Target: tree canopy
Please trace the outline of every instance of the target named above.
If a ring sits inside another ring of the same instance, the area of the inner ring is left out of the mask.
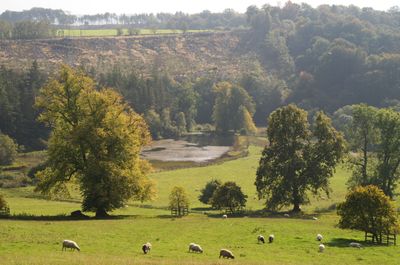
[[[214,209],[223,209],[227,210],[232,213],[237,213],[245,207],[247,199],[247,195],[242,192],[241,187],[234,182],[228,181],[217,187],[214,191],[210,201]]]
[[[381,242],[380,234],[397,233],[399,230],[399,225],[397,219],[397,214],[395,209],[389,198],[378,187],[371,185],[363,187],[357,187],[346,195],[346,200],[337,206],[337,212],[340,217],[339,224],[339,228],[359,230],[370,233],[372,233],[376,242]]]
[[[293,205],[293,211],[300,211],[300,205],[308,202],[307,190],[317,195],[321,190],[329,195],[329,179],[333,174],[335,167],[342,157],[345,149],[345,142],[342,134],[336,131],[333,127],[329,118],[321,112],[317,113],[311,129],[307,117],[307,112],[293,105],[289,105],[280,108],[273,112],[269,117],[267,132],[269,143],[264,149],[259,164],[256,174],[256,179],[255,183],[258,193],[259,198],[266,198],[266,207],[272,209],[278,209],[286,206]]]
[[[199,201],[205,204],[212,204],[211,198],[218,187],[221,186],[221,182],[218,180],[210,180],[201,191],[201,193],[199,197]]]
[[[147,126],[142,117],[135,113],[122,99],[118,93],[110,89],[105,89],[96,90],[93,80],[81,73],[63,65],[57,78],[51,80],[40,90],[40,94],[36,99],[36,106],[41,109],[40,120],[52,128],[48,146],[48,157],[45,169],[37,173],[39,181],[36,190],[45,193],[58,193],[67,190],[66,182],[73,181],[79,186],[83,199],[82,206],[84,211],[95,211],[97,216],[106,216],[108,211],[121,207],[131,198],[142,200],[148,199],[152,194],[152,183],[146,176],[150,166],[138,156],[142,146],[150,141],[150,137]]]

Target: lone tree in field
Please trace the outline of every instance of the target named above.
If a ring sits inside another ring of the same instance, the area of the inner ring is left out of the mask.
[[[247,200],[247,196],[242,192],[241,187],[234,182],[229,181],[219,186],[214,192],[211,199],[211,203],[214,209],[226,209],[232,213],[236,213],[242,210],[245,205]]]
[[[397,233],[399,229],[399,224],[398,224],[396,211],[388,196],[385,195],[382,190],[377,187],[372,185],[369,185],[364,187],[357,187],[346,195],[346,200],[337,206],[337,212],[340,217],[339,223],[339,227],[345,229],[351,229],[363,231],[372,234],[375,242],[382,243],[380,235],[382,234]]]
[[[186,192],[183,187],[179,187],[175,186],[171,191],[169,198],[170,202],[169,206],[171,210],[176,209],[178,217],[179,216],[181,216],[185,214],[185,210],[188,210],[189,206],[189,200],[187,195]]]
[[[342,134],[336,131],[333,127],[329,118],[321,112],[317,113],[314,123],[311,129],[307,119],[307,112],[293,105],[288,105],[274,111],[269,117],[267,133],[269,143],[264,149],[260,160],[255,183],[258,193],[259,199],[265,198],[267,208],[275,210],[286,206],[293,205],[293,211],[298,212],[301,204],[308,203],[307,190],[316,195],[322,190],[329,196],[329,179],[333,174],[335,166],[340,160],[344,151],[344,140]]]
[[[39,180],[36,190],[45,193],[50,194],[68,191],[66,183],[72,181],[78,184],[83,198],[82,210],[96,212],[97,217],[107,216],[107,211],[122,207],[130,198],[141,200],[149,199],[152,194],[152,184],[146,176],[150,167],[145,161],[141,160],[139,154],[142,146],[150,141],[149,133],[145,121],[129,107],[118,93],[111,89],[96,90],[94,82],[83,74],[70,68],[63,66],[57,79],[53,79],[44,86],[36,100],[36,106],[42,110],[38,119],[50,126],[52,130],[48,145],[48,159],[46,163],[47,167],[36,174]]]

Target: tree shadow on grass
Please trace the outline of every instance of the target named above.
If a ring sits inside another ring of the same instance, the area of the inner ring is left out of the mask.
[[[363,241],[356,240],[345,238],[333,238],[328,242],[324,242],[324,244],[330,247],[346,248],[350,248],[349,244],[353,242],[358,243],[362,244],[362,248],[371,247],[381,246],[385,246],[387,245],[373,244]]]
[[[136,218],[139,216],[135,215],[110,215],[106,217],[99,218],[95,217],[75,217],[68,215],[36,215],[21,213],[23,214],[16,214],[8,216],[1,216],[0,219],[7,220],[11,220],[32,221],[77,221],[98,220],[108,220],[125,219],[129,219]]]

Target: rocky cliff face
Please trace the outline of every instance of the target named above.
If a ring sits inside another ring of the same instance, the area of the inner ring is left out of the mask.
[[[183,75],[200,76],[205,72],[214,71],[234,76],[245,67],[247,61],[251,61],[252,55],[241,46],[242,32],[224,32],[222,33],[203,33],[179,35],[171,35],[120,37],[72,38],[37,40],[6,40],[0,41],[0,65],[5,65],[14,68],[25,68],[30,66],[33,60],[37,60],[40,66],[51,71],[61,63],[65,63],[74,66],[84,65],[88,67],[108,67],[118,62],[134,66],[139,72],[147,73],[151,71],[163,69],[175,76]]]

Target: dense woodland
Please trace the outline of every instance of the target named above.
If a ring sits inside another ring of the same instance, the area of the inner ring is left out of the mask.
[[[114,65],[106,69],[81,67],[83,71],[96,80],[98,87],[112,87],[119,91],[135,111],[143,115],[149,125],[153,138],[178,136],[188,131],[203,129],[216,130],[220,133],[253,133],[254,125],[265,126],[269,114],[279,106],[294,103],[312,113],[320,109],[332,116],[338,109],[343,112],[347,105],[362,103],[378,107],[390,107],[399,108],[400,90],[400,11],[396,6],[386,12],[365,8],[322,5],[315,9],[305,3],[300,5],[288,2],[282,7],[266,5],[260,8],[251,5],[243,15],[230,10],[216,14],[205,11],[199,14],[145,14],[129,16],[110,14],[77,17],[61,11],[36,8],[22,12],[5,11],[0,17],[0,38],[30,39],[51,37],[55,29],[66,25],[99,26],[126,25],[137,28],[220,29],[241,30],[243,41],[248,49],[255,52],[258,59],[244,72],[237,76],[230,76],[209,72],[200,77],[183,76],[173,76],[164,69],[158,69],[155,64],[153,74],[144,75],[131,65]],[[40,110],[33,106],[39,88],[43,86],[49,77],[48,71],[34,61],[30,70],[0,68],[0,131],[10,136],[28,150],[44,149],[49,130],[35,120]],[[339,119],[344,115],[334,115]],[[234,120],[227,117],[239,117]]]

